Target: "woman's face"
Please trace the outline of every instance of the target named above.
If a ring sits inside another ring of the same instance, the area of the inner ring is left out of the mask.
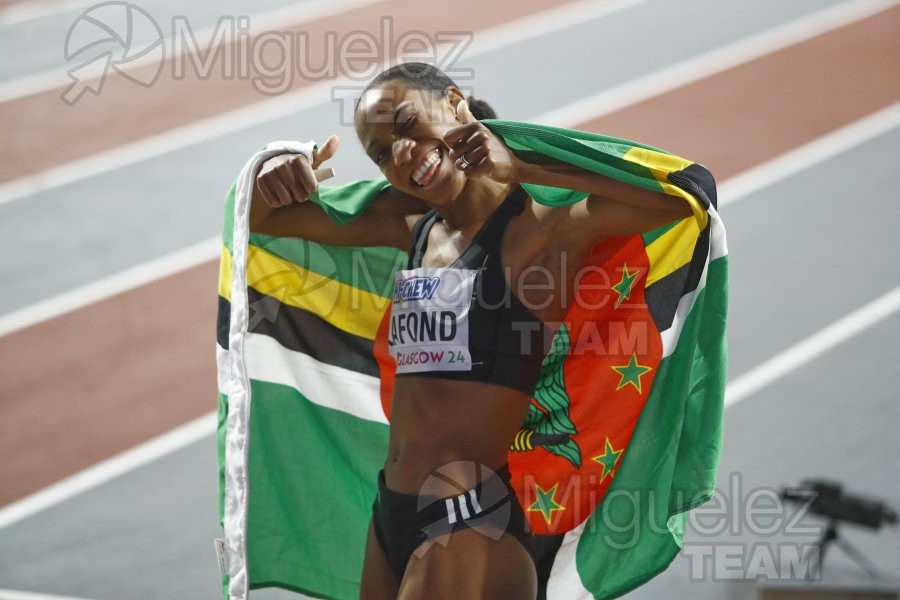
[[[460,193],[466,182],[464,174],[455,167],[447,155],[447,149],[442,140],[445,132],[459,124],[456,118],[455,106],[463,97],[459,89],[451,88],[440,97],[429,91],[407,89],[400,81],[387,82],[382,88],[367,91],[360,100],[356,114],[356,127],[359,138],[367,154],[379,167],[392,186],[408,194],[422,199],[436,207],[450,202]]]

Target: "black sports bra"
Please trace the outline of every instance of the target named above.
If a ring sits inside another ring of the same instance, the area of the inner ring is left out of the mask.
[[[501,262],[500,249],[504,232],[510,220],[524,209],[526,193],[519,185],[513,191],[486,221],[471,243],[453,263],[444,268],[421,268],[431,227],[441,217],[431,210],[416,223],[413,232],[413,245],[407,269],[396,273],[389,337],[389,349],[397,364],[396,376],[418,376],[488,382],[532,394],[540,367],[550,348],[553,332],[518,300],[507,284]]]

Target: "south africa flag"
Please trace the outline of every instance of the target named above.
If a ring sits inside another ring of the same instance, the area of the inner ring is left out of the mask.
[[[724,229],[715,207],[715,185],[702,166],[634,142],[577,131],[487,119],[484,123],[527,161],[564,161],[640,187],[661,191],[693,206],[693,216],[644,235],[606,239],[595,245],[566,318],[544,363],[530,411],[512,445],[509,457],[514,486],[534,532],[541,535],[543,592],[550,599],[605,598],[628,592],[665,568],[681,548],[685,512],[711,498],[720,451],[726,358],[727,258]],[[277,586],[324,598],[356,598],[376,475],[385,454],[393,377],[384,334],[395,270],[405,267],[405,254],[382,248],[331,247],[293,238],[274,238],[248,232],[247,216],[255,171],[264,159],[283,150],[261,151],[248,163],[228,197],[219,292],[219,439],[226,598],[245,598],[250,588]],[[315,200],[337,221],[346,221],[363,211],[387,183],[375,181],[322,189]],[[579,201],[585,193],[525,184],[535,201],[554,206]]]

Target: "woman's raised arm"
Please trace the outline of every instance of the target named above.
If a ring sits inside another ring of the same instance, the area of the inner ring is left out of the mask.
[[[586,199],[568,207],[567,215],[570,224],[592,236],[612,236],[644,233],[676,220],[693,215],[690,205],[686,202],[659,192],[638,188],[580,168],[573,165],[535,165],[521,162],[517,174],[521,183],[532,183],[581,191],[588,194]]]
[[[302,154],[288,154],[277,156],[264,163],[257,177],[250,212],[250,229],[254,232],[285,237],[300,237],[321,243],[336,245],[375,246],[390,246],[408,250],[411,242],[411,226],[428,209],[421,201],[388,188],[377,197],[367,211],[347,224],[340,224],[333,221],[321,207],[307,200],[319,188],[314,171],[336,153],[339,142],[338,136],[331,136],[322,147],[314,152],[312,165]]]
[[[692,211],[687,203],[662,193],[635,187],[569,164],[535,164],[526,162],[514,154],[501,139],[473,117],[465,101],[460,101],[458,111],[462,124],[444,134],[444,141],[451,149],[449,156],[466,174],[467,178],[487,177],[505,183],[529,183],[584,192],[588,196],[584,201],[573,204],[565,212],[558,209],[540,211],[550,218],[565,218],[566,224],[592,238],[642,233],[691,215]]]

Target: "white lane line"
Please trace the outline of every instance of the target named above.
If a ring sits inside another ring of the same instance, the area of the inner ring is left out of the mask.
[[[212,412],[193,422],[151,440],[126,452],[0,509],[0,529],[19,521],[82,492],[180,449],[215,432],[216,413]],[[726,392],[726,406],[732,405],[789,372],[794,367],[805,363],[894,312],[900,307],[900,287],[888,294],[852,313],[749,372],[731,381]],[[794,172],[790,173],[779,163],[772,161],[781,179],[812,166],[810,160],[798,160],[792,162]],[[855,145],[866,141],[857,137],[852,138],[852,144],[845,139],[829,135],[830,140],[843,151],[850,151]],[[730,197],[729,204],[748,196],[753,189],[745,186]],[[824,155],[814,147],[812,151],[823,161],[834,153]],[[757,175],[770,182],[775,180],[760,170]],[[726,189],[731,181],[739,180],[739,175],[723,183]],[[793,366],[789,368],[780,367],[781,361]],[[869,131],[870,138],[882,132]],[[219,238],[209,243],[220,244]]]
[[[253,35],[259,35],[267,31],[284,31],[287,26],[305,23],[355,10],[385,0],[342,0],[338,2],[331,0],[308,0],[250,16],[250,30]],[[66,67],[56,67],[10,80],[0,83],[0,102],[5,102],[59,88],[64,88],[72,82],[67,73],[71,69],[70,65]],[[158,23],[162,28],[163,36],[164,59],[168,60],[183,55],[189,48],[188,44],[178,46],[178,52],[174,52],[171,34],[174,27],[171,21]],[[215,33],[220,24],[218,23],[192,32],[197,42],[197,51],[204,54],[215,40]],[[160,60],[156,54],[150,53],[121,66],[126,72],[135,70],[150,64],[156,64]],[[97,78],[104,74],[106,65],[99,62],[95,68],[88,68],[83,71],[79,70],[79,78],[84,81]],[[95,4],[98,2],[89,2],[85,4]]]
[[[4,528],[77,495],[179,450],[214,433],[216,429],[217,413],[213,411],[106,460],[66,478],[20,500],[14,502],[0,509],[0,529]]]
[[[727,385],[725,407],[730,407],[752,395],[787,374],[817,358],[831,349],[866,329],[896,313],[900,308],[900,285],[875,300],[848,314],[821,330],[782,352],[774,356],[731,381]]]
[[[218,238],[213,238],[142,264],[112,276],[101,279],[63,294],[0,317],[0,337],[24,328],[101,301],[196,266],[207,263],[221,253],[222,241]]]
[[[544,114],[536,121],[552,125],[586,122],[671,90],[676,89],[764,56],[819,36],[882,12],[898,4],[898,0],[861,0],[840,4],[777,26],[712,51],[667,67],[564,107]]]
[[[313,85],[212,117],[81,159],[0,184],[0,205],[12,201],[130,165],[331,102],[332,89],[349,88],[360,84],[345,78]],[[825,9],[773,29],[660,70],[591,98],[545,114],[533,121],[547,123],[579,123],[681,86],[702,76],[708,76],[734,66],[739,58],[750,60],[817,36],[880,12],[896,4],[898,0],[856,0]],[[476,33],[477,43],[463,55],[468,59],[504,46],[530,40],[565,27],[583,23],[630,7],[643,0],[583,0]],[[444,47],[438,54],[450,50]]]
[[[859,145],[884,133],[900,126],[900,101],[870,115],[836,130],[743,172],[719,186],[718,192],[720,208],[729,204],[735,199],[747,196],[809,167],[845,152],[848,148]]]
[[[0,600],[89,600],[85,598],[68,596],[54,595],[5,589],[0,589]]]

